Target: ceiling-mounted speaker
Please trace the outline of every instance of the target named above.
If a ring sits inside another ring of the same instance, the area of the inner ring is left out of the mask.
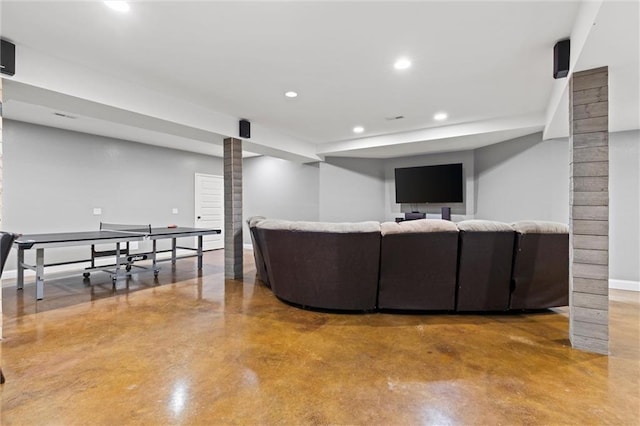
[[[5,40],[0,40],[0,73],[5,74],[12,76],[15,74],[15,45],[12,43]]]
[[[554,49],[553,77],[556,79],[568,77],[567,76],[569,72],[570,52],[570,40],[566,39],[558,42],[555,44]]]
[[[239,122],[239,136],[240,138],[249,139],[250,137],[250,129],[251,125],[249,121],[242,118]]]

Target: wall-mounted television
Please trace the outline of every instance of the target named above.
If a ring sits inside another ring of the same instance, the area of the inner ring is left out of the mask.
[[[403,168],[395,168],[395,181],[396,203],[446,203],[463,202],[463,166],[461,163]]]

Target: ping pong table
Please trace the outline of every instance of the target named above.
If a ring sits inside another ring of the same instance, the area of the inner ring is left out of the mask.
[[[101,223],[99,230],[95,231],[38,234],[28,234],[19,236],[14,243],[18,247],[17,262],[17,289],[22,290],[24,286],[24,269],[34,270],[36,274],[36,299],[41,301],[44,297],[44,267],[57,266],[78,263],[90,263],[91,265],[83,270],[84,277],[88,278],[91,271],[103,271],[111,274],[114,289],[118,278],[131,275],[132,267],[153,270],[154,276],[158,276],[159,271],[158,262],[170,260],[174,266],[177,259],[198,256],[198,270],[202,269],[203,247],[203,236],[207,235],[220,234],[222,230],[184,227],[151,227],[151,225],[121,225]],[[44,250],[49,248],[78,246],[91,245],[91,258],[57,263],[45,264],[44,257]],[[149,252],[130,252],[129,247],[130,242],[151,240],[153,249]],[[197,237],[197,248],[178,246],[176,239],[185,237]],[[25,250],[36,249],[35,265],[25,263],[24,258]],[[163,239],[171,239],[171,249],[158,251],[156,241]],[[114,256],[115,264],[105,265],[95,265],[98,257]],[[115,250],[99,251],[94,246],[115,243]],[[151,267],[135,265],[135,261],[151,259]],[[177,256],[177,249],[196,251],[196,254]],[[156,254],[171,251],[171,259],[158,259]],[[120,243],[125,243],[126,247],[122,248]]]

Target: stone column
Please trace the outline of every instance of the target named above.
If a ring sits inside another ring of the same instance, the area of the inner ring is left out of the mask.
[[[573,347],[602,354],[608,354],[609,327],[608,300],[608,235],[609,231],[608,160],[608,67],[573,73],[570,82],[570,248],[570,339]]]
[[[242,140],[234,138],[228,138],[224,140],[224,187],[225,251],[225,278],[234,279],[243,279],[243,247],[242,224]]]

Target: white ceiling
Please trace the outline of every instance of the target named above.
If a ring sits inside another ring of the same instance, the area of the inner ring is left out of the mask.
[[[475,148],[543,130],[550,120],[549,109],[562,110],[552,100],[562,84],[552,78],[552,48],[556,41],[571,36],[583,6],[579,1],[364,2],[179,1],[131,2],[131,11],[123,15],[106,8],[102,1],[75,1],[17,2],[2,0],[0,34],[17,45],[16,75],[5,86],[5,117],[216,155],[223,136],[237,136],[236,119],[247,118],[252,122],[253,138],[244,146],[258,153],[293,157],[307,161],[329,155],[382,158]],[[637,76],[638,52],[638,2],[605,2],[601,8],[602,23],[583,50],[586,64],[596,63],[605,53],[611,77],[626,87],[625,80],[635,80],[635,91],[610,101],[612,110],[626,111],[632,117],[611,120],[612,129],[634,126],[632,113],[638,110]],[[409,70],[396,71],[392,63],[402,55],[414,62]],[[440,110],[449,113],[447,122],[434,122],[433,115]],[[365,126],[365,132],[357,136],[350,131],[355,124]],[[77,117],[74,121],[52,115],[55,110]],[[283,97],[288,89],[301,94],[296,100]],[[403,120],[386,120],[402,114]]]

